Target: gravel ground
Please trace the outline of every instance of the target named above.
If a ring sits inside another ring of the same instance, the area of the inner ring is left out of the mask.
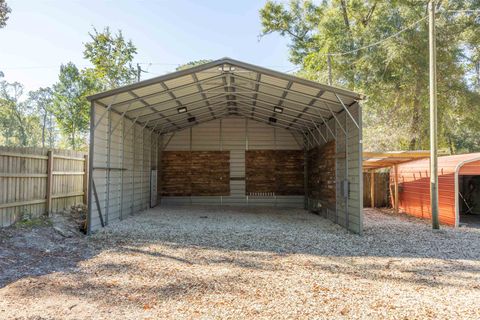
[[[434,233],[426,222],[384,211],[365,210],[365,234],[361,236],[352,234],[320,217],[301,210],[237,208],[166,207],[150,211],[109,227],[89,239],[89,248],[95,247],[95,254],[77,263],[77,267],[12,281],[0,290],[0,319],[159,319],[199,318],[208,319],[321,319],[325,318],[370,319],[480,319],[480,229],[463,228],[459,229],[444,228]]]

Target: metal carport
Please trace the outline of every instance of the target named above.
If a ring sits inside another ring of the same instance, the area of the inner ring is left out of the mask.
[[[160,203],[192,204],[298,206],[317,212],[356,233],[362,233],[362,122],[360,102],[363,96],[353,92],[307,80],[228,58],[222,59],[90,96],[91,106],[88,225],[89,232]]]

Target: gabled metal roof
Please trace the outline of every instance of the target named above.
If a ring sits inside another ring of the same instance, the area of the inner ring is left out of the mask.
[[[347,107],[364,98],[361,94],[335,87],[322,84],[228,58],[224,58],[212,62],[168,74],[90,96],[89,100],[158,132],[165,133],[183,129],[193,125],[230,115],[242,116],[292,130],[307,132],[344,110],[348,113]]]

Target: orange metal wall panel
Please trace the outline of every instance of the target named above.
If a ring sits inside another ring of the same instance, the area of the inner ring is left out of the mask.
[[[459,175],[480,175],[480,160],[472,162],[470,162],[465,164],[461,167],[459,171]]]
[[[398,165],[399,195],[399,210],[413,216],[426,219],[431,219],[430,202],[429,158],[403,163]],[[455,171],[458,165],[466,161],[480,158],[480,153],[472,154],[438,157],[438,163],[439,187],[439,215],[440,223],[448,225],[455,225]],[[459,174],[468,175],[480,174],[480,160],[463,165]],[[393,185],[394,169],[390,171],[391,177],[392,191]]]

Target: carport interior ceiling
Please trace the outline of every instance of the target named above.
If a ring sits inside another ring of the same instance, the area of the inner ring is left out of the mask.
[[[89,218],[89,230],[94,230],[111,222],[146,209],[153,203],[208,204],[302,206],[323,215],[354,232],[362,233],[362,147],[360,95],[350,91],[325,85],[227,58],[219,60],[94,95],[88,98],[91,102]],[[151,185],[158,185],[158,191],[151,191]]]
[[[319,124],[326,124],[327,120],[344,111],[349,112],[347,108],[363,97],[359,94],[342,89],[324,85],[227,58],[223,58],[206,64],[101,93],[90,97],[90,100],[143,126],[161,134],[179,130],[204,122],[230,115],[239,115],[297,132],[303,135],[316,132]]]

